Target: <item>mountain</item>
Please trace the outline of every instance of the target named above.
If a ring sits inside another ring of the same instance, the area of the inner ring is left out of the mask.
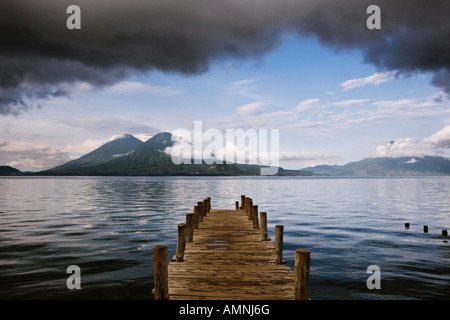
[[[49,171],[56,172],[65,172],[73,169],[90,167],[102,164],[114,159],[125,156],[133,152],[133,150],[139,146],[144,143],[130,134],[125,134],[120,138],[116,139],[105,144],[91,152],[79,158],[62,165],[54,168]]]
[[[21,171],[15,168],[8,166],[0,166],[0,176],[5,176],[18,175],[22,173]]]
[[[322,174],[336,176],[425,176],[446,175],[450,175],[450,159],[442,157],[428,156],[421,157],[371,158],[367,158],[356,162],[352,162],[342,166],[330,166],[324,165],[312,167],[308,167],[301,170],[306,170],[318,174]]]
[[[144,175],[162,176],[167,175],[184,175],[225,176],[260,175],[260,167],[256,165],[234,164],[213,164],[209,165],[203,162],[202,164],[174,164],[170,155],[164,152],[168,147],[172,147],[173,143],[171,134],[167,132],[163,132],[155,135],[145,142],[141,142],[132,136],[127,134],[124,138],[112,141],[76,160],[71,161],[61,166],[45,171],[38,173],[44,175],[131,175],[135,176]],[[293,170],[285,170],[280,167],[278,175],[312,175],[312,173],[303,171]]]
[[[33,175],[89,175],[158,176],[191,176],[195,175],[202,176],[231,176],[260,175],[261,167],[257,165],[241,164],[215,164],[209,165],[204,162],[200,164],[174,164],[170,155],[165,152],[166,148],[173,146],[172,135],[167,132],[161,132],[144,142],[127,133],[121,138],[107,143],[95,150],[77,159],[52,169],[36,173]],[[339,176],[423,176],[450,175],[450,159],[442,157],[424,156],[423,157],[369,158],[343,165],[322,165],[296,170],[286,170],[280,167],[277,176],[307,176],[316,175]],[[3,170],[9,174],[20,174],[19,170],[11,168]]]

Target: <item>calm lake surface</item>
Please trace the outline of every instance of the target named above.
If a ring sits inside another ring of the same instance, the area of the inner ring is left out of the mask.
[[[253,198],[260,211],[267,211],[269,235],[274,240],[274,225],[284,224],[284,257],[293,269],[296,248],[311,249],[310,295],[312,299],[450,299],[450,237],[441,236],[442,229],[450,229],[450,177],[390,178],[355,178],[241,177],[237,178],[105,177],[0,177],[0,299],[149,299],[153,284],[153,269],[152,252],[153,246],[162,244],[169,245],[169,257],[176,251],[177,224],[185,221],[185,214],[192,211],[195,204],[208,196],[212,198],[212,208],[234,209],[234,203],[243,194]],[[81,269],[81,290],[67,290],[68,265],[78,265]],[[370,265],[378,265],[381,271],[381,289],[368,290],[366,281],[371,274],[365,273]],[[423,233],[423,225],[428,225],[429,233]],[[406,221],[411,224],[409,230],[404,229]]]

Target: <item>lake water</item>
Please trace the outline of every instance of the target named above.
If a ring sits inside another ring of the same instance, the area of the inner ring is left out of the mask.
[[[450,299],[450,238],[441,235],[442,229],[450,229],[450,177],[392,178],[347,178],[249,177],[230,178],[116,177],[0,177],[0,299],[149,299],[153,284],[152,248],[163,243],[169,247],[169,257],[176,251],[177,224],[185,221],[185,214],[192,211],[195,204],[208,196],[212,198],[212,208],[233,209],[235,201],[243,194],[253,198],[253,203],[268,214],[269,235],[274,240],[274,225],[284,224],[284,255],[289,265],[293,268],[296,247],[311,250],[310,294],[312,299]],[[67,290],[68,265],[78,265],[81,269],[81,290]],[[381,289],[368,290],[366,283],[368,277],[367,268],[376,264],[381,270]],[[428,225],[429,233],[423,233],[423,225]],[[405,229],[405,222],[411,223],[409,230]]]

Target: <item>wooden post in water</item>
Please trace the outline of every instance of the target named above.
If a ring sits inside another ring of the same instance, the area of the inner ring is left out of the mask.
[[[239,201],[235,201],[235,210],[239,210]]]
[[[282,250],[283,248],[283,234],[284,226],[282,225],[276,225],[275,228],[275,247],[277,256],[276,257],[276,264],[282,264],[283,262]]]
[[[245,196],[246,195],[241,195],[241,205],[240,209],[243,210],[244,210]]]
[[[154,300],[168,300],[169,296],[168,285],[168,247],[165,245],[158,246],[153,246],[153,255],[154,277]]]
[[[248,206],[247,214],[248,216],[248,220],[250,220],[251,222],[252,218],[253,204],[253,203],[252,199],[249,199]]]
[[[194,228],[197,229],[199,228],[199,224],[200,218],[199,209],[198,205],[196,206],[194,206]]]
[[[426,225],[424,225],[423,229],[424,233],[428,233],[428,226]]]
[[[211,197],[207,197],[208,204],[208,208],[207,212],[209,213],[211,209]]]
[[[409,229],[410,227],[410,223],[405,223],[405,229]]]
[[[294,300],[309,300],[309,286],[310,264],[311,262],[310,251],[305,249],[297,249],[295,255],[294,285]]]
[[[203,222],[203,215],[204,203],[202,202],[198,202],[197,204],[199,212],[199,221],[202,222]]]
[[[443,231],[442,229],[442,236],[448,236],[448,231],[444,229]]]
[[[176,256],[176,262],[180,262],[184,261],[184,253],[186,245],[186,225],[185,223],[181,223],[179,224],[178,225],[178,238]]]
[[[206,197],[203,201],[203,216],[206,217],[208,212],[208,201]]]
[[[248,215],[248,209],[250,205],[250,197],[247,197],[246,205],[245,206],[245,210]]]
[[[259,229],[258,214],[258,207],[257,205],[253,205],[252,214],[253,229]]]
[[[261,241],[266,241],[268,240],[267,225],[267,214],[266,212],[262,212],[260,213],[261,227]]]
[[[186,242],[190,243],[193,242],[194,228],[194,213],[189,213],[187,214],[186,215]]]

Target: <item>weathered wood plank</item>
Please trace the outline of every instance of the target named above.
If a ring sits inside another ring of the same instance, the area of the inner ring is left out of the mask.
[[[192,299],[199,300],[203,299],[226,300],[286,300],[294,298],[294,274],[291,268],[284,264],[276,264],[277,257],[274,242],[261,240],[261,230],[253,228],[254,222],[248,219],[248,212],[244,210],[211,210],[208,214],[194,231],[194,241],[186,244],[183,262],[171,262],[168,267],[169,279],[169,291],[170,299]]]

